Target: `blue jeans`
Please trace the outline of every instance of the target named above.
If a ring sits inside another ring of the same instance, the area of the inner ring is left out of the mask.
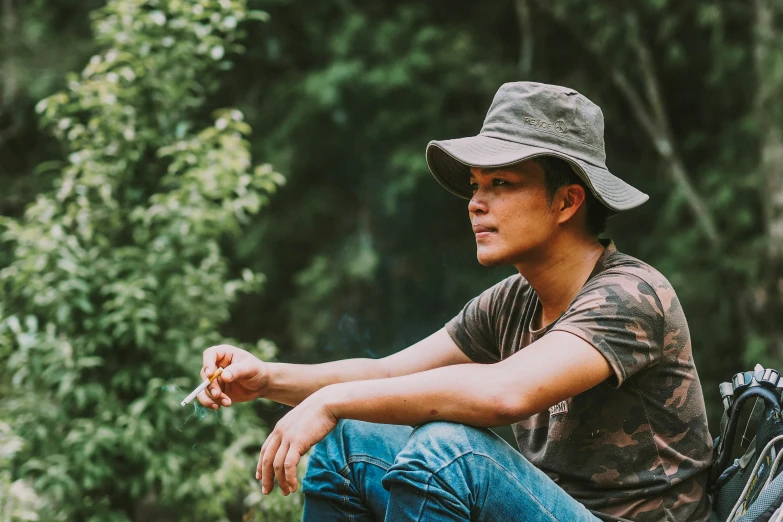
[[[491,430],[446,422],[432,422],[413,429],[406,426],[378,424],[342,419],[333,431],[313,448],[302,488],[305,498],[303,520],[320,522],[345,521],[353,522],[388,521],[453,521],[595,522],[599,520]]]

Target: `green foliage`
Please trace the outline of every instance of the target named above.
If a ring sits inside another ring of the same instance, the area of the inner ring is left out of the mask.
[[[11,460],[15,453],[23,447],[24,443],[20,437],[14,434],[9,424],[0,421],[0,521],[38,521],[41,514],[51,515],[50,507],[33,489],[28,481],[23,479],[13,480],[11,470]]]
[[[623,251],[649,261],[673,282],[687,315],[702,383],[715,421],[720,414],[717,383],[751,363],[780,364],[769,330],[753,324],[751,310],[774,303],[756,288],[766,276],[764,261],[770,238],[764,222],[766,187],[759,173],[760,99],[771,124],[783,109],[775,89],[760,89],[757,67],[763,66],[770,87],[780,84],[782,52],[757,55],[755,6],[739,0],[699,3],[647,0],[635,3],[530,0],[532,70],[520,72],[521,28],[513,2],[479,3],[462,0],[331,2],[263,2],[274,24],[249,24],[235,2],[113,2],[94,17],[95,40],[103,51],[79,75],[62,82],[63,73],[82,61],[92,41],[82,20],[94,4],[69,0],[19,2],[14,37],[0,40],[0,86],[15,78],[16,94],[0,102],[0,213],[13,214],[37,193],[44,193],[20,223],[9,223],[6,235],[15,260],[2,274],[4,331],[0,348],[2,416],[22,434],[0,465],[0,496],[13,484],[38,484],[47,498],[80,504],[83,491],[91,503],[125,513],[158,504],[191,513],[200,505],[196,494],[169,495],[175,474],[203,491],[215,481],[185,456],[184,447],[214,448],[213,464],[236,433],[264,428],[239,408],[230,422],[211,413],[182,425],[174,404],[195,382],[200,347],[219,341],[218,328],[239,339],[274,338],[288,362],[313,362],[358,356],[378,357],[405,347],[437,329],[475,295],[513,270],[479,267],[463,202],[446,193],[429,175],[422,155],[428,140],[476,134],[497,86],[506,81],[531,80],[572,86],[601,105],[605,115],[608,167],[652,196],[642,208],[610,220],[609,234]],[[718,252],[708,245],[682,192],[612,76],[619,70],[645,101],[648,95],[635,41],[647,46],[676,149],[699,196],[714,218],[724,245]],[[234,506],[246,498],[255,518],[283,519],[299,500],[266,497],[241,485]],[[69,161],[49,163],[51,142],[35,129],[31,98],[51,93],[54,86],[67,88],[39,106]],[[187,473],[173,474],[149,433],[166,435]],[[256,172],[249,165],[248,149],[286,174],[287,186],[268,199],[280,179],[267,166]],[[73,451],[122,455],[108,460],[110,472],[92,469],[101,459],[56,460]],[[768,47],[780,49],[780,16],[775,16]],[[21,468],[33,455],[57,472]],[[218,488],[220,498],[203,511],[231,503],[226,489]],[[96,416],[99,406],[117,412],[103,421]],[[91,446],[67,435],[91,433]],[[49,179],[57,174],[56,193],[48,194]],[[258,409],[272,423],[279,414]],[[242,112],[211,109],[230,104]],[[264,293],[241,291],[263,285]]]
[[[112,1],[94,14],[93,29],[103,51],[93,57],[80,75],[71,75],[66,90],[41,101],[36,108],[62,145],[68,161],[56,177],[56,190],[40,194],[21,220],[3,219],[3,239],[13,248],[13,262],[0,272],[0,362],[3,366],[4,415],[23,442],[4,455],[12,467],[2,480],[32,485],[57,514],[45,520],[125,521],[133,519],[228,520],[233,512],[255,510],[258,517],[295,512],[297,499],[268,501],[263,510],[243,503],[259,491],[252,476],[265,429],[248,407],[212,412],[197,405],[184,410],[178,404],[197,382],[202,350],[226,340],[217,333],[238,293],[259,290],[265,277],[246,269],[233,279],[219,242],[240,232],[250,217],[264,206],[284,179],[268,165],[252,166],[247,138],[250,129],[238,109],[215,110],[211,121],[203,117],[201,109],[219,83],[218,71],[231,67],[225,57],[242,50],[237,42],[248,14],[242,1]],[[260,343],[265,359],[275,355]]]

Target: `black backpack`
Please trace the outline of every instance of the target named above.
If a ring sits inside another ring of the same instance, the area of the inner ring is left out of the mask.
[[[708,491],[713,503],[713,522],[783,522],[783,415],[781,411],[781,397],[783,393],[783,380],[778,371],[756,365],[754,371],[735,374],[731,382],[721,383],[720,390],[724,408],[724,415],[719,436],[714,441],[714,460],[708,482]],[[747,433],[752,433],[755,437],[750,441]]]

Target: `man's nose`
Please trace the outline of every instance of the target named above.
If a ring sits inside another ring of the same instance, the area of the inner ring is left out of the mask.
[[[487,213],[487,205],[486,196],[479,188],[473,195],[469,202],[468,209],[470,213]]]

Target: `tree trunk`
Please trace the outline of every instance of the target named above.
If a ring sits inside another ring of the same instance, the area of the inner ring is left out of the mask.
[[[533,46],[534,41],[533,38],[529,4],[527,0],[516,0],[515,3],[520,40],[519,68],[520,74],[523,78],[530,74],[532,70]]]
[[[0,107],[0,125],[2,122],[2,118],[6,111],[13,101],[19,88],[15,52],[15,44],[17,20],[12,0],[2,0],[0,7]],[[0,147],[17,133],[20,127],[18,123],[13,121],[4,128],[0,126]]]
[[[2,23],[2,38],[0,60],[0,115],[3,111],[3,108],[14,96],[18,88],[14,52],[14,41],[17,22],[16,16],[12,0],[2,0],[2,8],[0,12]]]
[[[767,354],[777,362],[783,362],[783,117],[783,38],[781,34],[783,27],[775,27],[775,22],[783,13],[783,6],[773,0],[755,0],[754,56],[757,79],[757,90],[755,109],[759,132],[759,164],[761,199],[764,211],[766,242],[766,256],[760,284],[756,291],[755,310],[759,331],[765,341]]]

